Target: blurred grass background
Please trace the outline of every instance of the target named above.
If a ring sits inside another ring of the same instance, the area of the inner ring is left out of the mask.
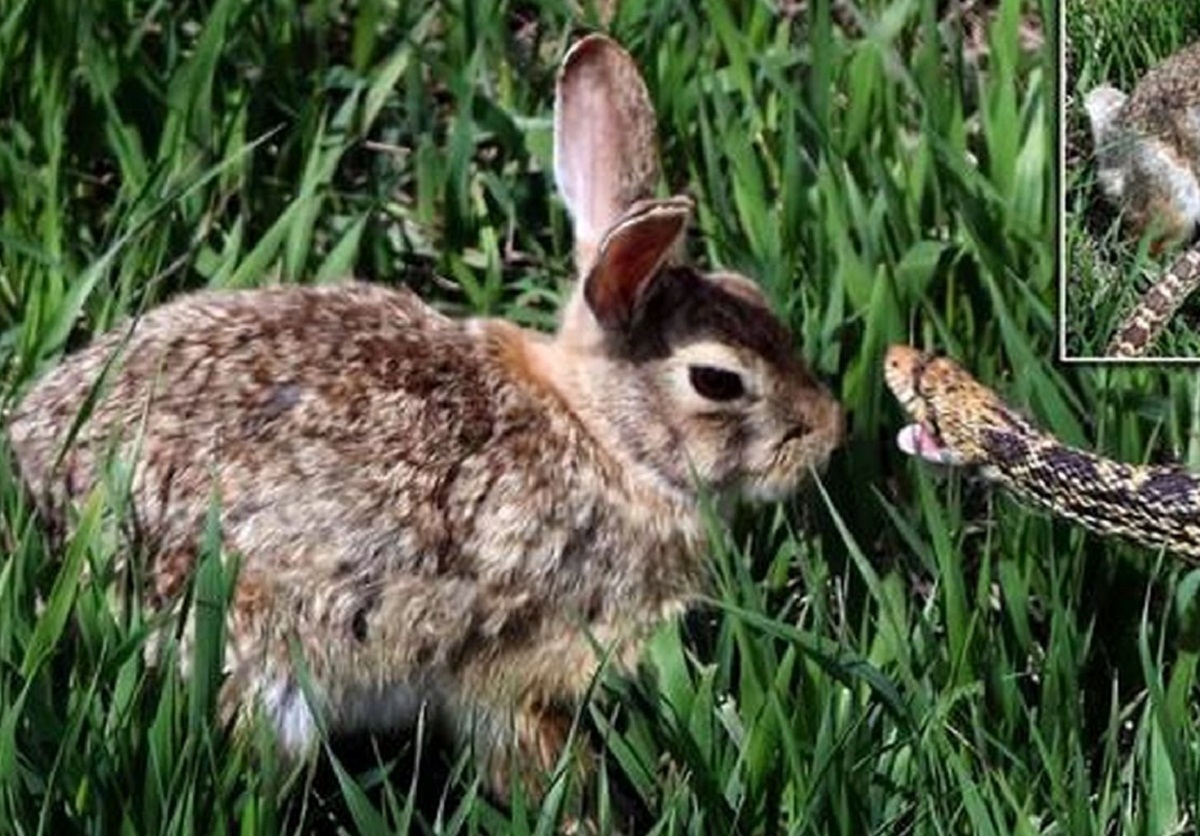
[[[690,252],[701,264],[734,267],[757,277],[797,332],[798,348],[839,393],[851,415],[851,436],[814,489],[789,504],[744,511],[730,531],[713,531],[713,597],[690,618],[662,629],[635,677],[607,677],[585,719],[602,767],[588,788],[560,782],[542,803],[487,800],[468,762],[412,733],[393,741],[335,742],[311,770],[284,775],[263,739],[230,740],[211,720],[226,576],[211,553],[194,587],[206,655],[191,681],[144,665],[141,649],[155,621],[137,606],[133,580],[116,568],[121,493],[100,488],[85,507],[64,552],[54,554],[4,463],[0,489],[0,829],[15,833],[556,832],[581,790],[604,827],[655,833],[1172,833],[1194,828],[1200,796],[1200,725],[1196,713],[1197,577],[1173,559],[1095,537],[1023,509],[962,473],[940,474],[902,457],[892,440],[903,419],[882,385],[880,359],[887,343],[906,340],[950,353],[1064,439],[1130,461],[1176,458],[1200,466],[1200,389],[1191,373],[1055,367],[1055,30],[1057,2],[624,0],[610,28],[642,66],[658,109],[668,187],[691,190],[700,206]],[[0,365],[7,404],[63,353],[120,320],[187,289],[361,279],[413,286],[448,312],[488,312],[547,328],[568,277],[569,223],[551,188],[549,147],[553,74],[572,32],[597,18],[562,0],[326,0],[304,4],[279,0],[6,0],[0,4]]]
[[[1147,70],[1200,37],[1200,3],[1186,0],[1131,4],[1123,0],[1065,0],[1065,35],[1066,169],[1064,173],[1066,215],[1064,229],[1065,254],[1064,357],[1102,357],[1119,324],[1180,253],[1177,247],[1157,256],[1150,256],[1148,242],[1121,236],[1119,208],[1108,203],[1097,181],[1090,130],[1083,107],[1084,96],[1096,86],[1111,85],[1129,94]],[[1194,298],[1174,317],[1147,356],[1158,357],[1200,358],[1200,307]]]

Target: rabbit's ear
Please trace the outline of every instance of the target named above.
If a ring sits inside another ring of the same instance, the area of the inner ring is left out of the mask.
[[[608,37],[594,34],[577,41],[565,55],[557,83],[554,120],[554,167],[557,187],[573,220],[576,274],[583,277],[591,267],[602,236],[634,202],[652,197],[659,177],[655,117],[647,89],[631,56]]]
[[[584,282],[584,298],[596,322],[605,330],[621,329],[629,323],[641,293],[669,257],[685,231],[692,207],[691,201],[686,198],[673,198],[668,200],[648,201],[638,205],[608,231],[600,243],[595,262]]]

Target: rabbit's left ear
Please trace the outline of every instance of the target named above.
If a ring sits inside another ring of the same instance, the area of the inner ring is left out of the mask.
[[[631,56],[611,39],[595,33],[577,41],[566,54],[558,77],[554,113],[554,169],[557,188],[571,215],[575,247],[576,274],[583,277],[591,267],[601,240],[611,226],[636,202],[653,197],[659,177],[655,115],[646,86]]]
[[[599,326],[606,331],[623,329],[630,322],[637,303],[645,289],[667,260],[685,232],[692,207],[690,199],[680,197],[666,200],[648,201],[639,204],[609,229],[600,243],[595,262],[584,281],[583,290],[586,303]]]

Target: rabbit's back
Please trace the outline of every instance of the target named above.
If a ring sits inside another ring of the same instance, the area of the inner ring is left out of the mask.
[[[560,521],[564,528],[541,549],[577,550],[564,540],[581,515],[594,531],[605,479],[604,462],[550,393],[537,389],[505,356],[504,340],[471,335],[469,325],[442,317],[411,294],[361,285],[335,289],[290,289],[190,297],[150,313],[129,333],[117,331],[62,364],[25,398],[10,429],[22,474],[53,509],[89,488],[114,437],[125,460],[137,461],[133,486],[138,529],[164,555],[190,555],[216,489],[227,540],[243,554],[248,566],[313,560],[298,544],[319,544],[343,574],[392,570],[469,575],[511,572],[537,564],[536,554],[508,567],[501,555],[521,556]],[[119,352],[100,397],[59,468],[50,472],[56,456],[88,393],[114,351]],[[186,577],[186,561],[173,572],[167,556],[158,592],[169,593]],[[573,478],[596,483],[580,496]]]
[[[1200,41],[1177,52],[1148,71],[1133,90],[1117,118],[1126,129],[1133,130],[1144,136],[1159,138],[1183,157],[1195,168],[1200,167]]]
[[[32,391],[14,415],[10,433],[24,477],[54,508],[91,486],[105,452],[115,439],[124,458],[137,460],[135,492],[140,531],[154,540],[191,532],[193,516],[204,513],[215,486],[234,526],[270,506],[276,514],[305,513],[305,532],[326,515],[310,515],[321,504],[337,505],[340,513],[358,516],[387,479],[397,479],[407,460],[435,468],[452,442],[486,432],[489,420],[486,388],[458,324],[439,316],[412,295],[359,286],[337,290],[295,289],[193,296],[151,312],[128,330],[119,329],[63,363]],[[57,452],[94,386],[99,397],[58,469],[51,473]]]

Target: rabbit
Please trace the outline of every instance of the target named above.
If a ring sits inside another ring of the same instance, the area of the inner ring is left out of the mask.
[[[1169,244],[1191,238],[1200,220],[1200,41],[1182,49],[1148,71],[1129,95],[1109,85],[1098,86],[1085,96],[1084,109],[1089,122],[1098,165],[1098,181],[1104,195],[1122,211],[1127,230],[1135,238],[1151,231],[1156,253]]]
[[[403,730],[423,707],[472,746],[488,788],[503,799],[517,780],[536,796],[563,753],[574,716],[605,654],[625,670],[636,663],[644,639],[658,624],[682,612],[705,586],[705,496],[737,494],[765,500],[783,497],[829,458],[843,436],[842,408],[796,354],[793,339],[752,280],[734,273],[703,273],[676,261],[693,206],[686,197],[654,198],[658,168],[653,107],[633,59],[609,37],[591,34],[573,43],[562,61],[555,98],[554,176],[572,221],[577,277],[555,335],[533,332],[496,318],[447,318],[407,290],[361,284],[198,292],[164,304],[67,358],[32,387],[11,416],[9,436],[20,473],[47,518],[57,521],[99,478],[107,452],[130,462],[133,526],[152,558],[145,597],[158,611],[168,611],[186,587],[215,494],[222,548],[240,559],[230,606],[221,711],[236,733],[256,717],[267,722],[286,756],[302,760],[328,731]],[[72,426],[95,386],[93,408],[68,445]]]

